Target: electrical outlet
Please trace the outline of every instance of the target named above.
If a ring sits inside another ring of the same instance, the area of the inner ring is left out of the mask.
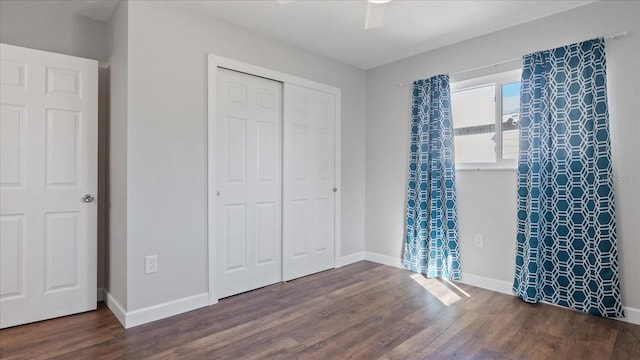
[[[481,234],[475,234],[474,239],[475,247],[482,248],[484,244],[483,243],[483,235]]]
[[[158,272],[158,262],[157,255],[151,255],[145,257],[145,274],[154,273]]]

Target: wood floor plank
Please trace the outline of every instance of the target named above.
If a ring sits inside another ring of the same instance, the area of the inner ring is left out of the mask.
[[[328,311],[334,311],[340,307],[335,304],[345,297],[347,301],[362,294],[379,292],[378,288],[392,282],[393,277],[380,277],[380,278],[347,286],[341,289],[337,289],[320,297],[303,301],[295,305],[285,306],[280,310],[264,316],[257,316],[255,320],[208,335],[182,345],[171,348],[166,352],[183,356],[189,353],[197,353],[202,354],[215,351],[220,348],[227,346],[243,338],[253,337],[262,332],[272,332],[278,325],[283,325],[287,331],[291,331],[295,323],[302,324],[313,323],[319,315],[324,314]],[[157,358],[161,358],[167,354],[158,354]]]
[[[629,360],[633,359],[635,360],[640,359],[640,326],[623,323],[619,323],[615,325],[618,330],[615,343],[611,355],[612,359]]]
[[[100,304],[97,311],[0,330],[0,359],[323,359],[546,359],[640,359],[640,326],[594,316],[544,304],[527,304],[514,297],[462,284],[427,278],[418,274],[369,262],[363,261],[345,267],[270,286],[221,300],[219,304],[125,330],[104,305]]]

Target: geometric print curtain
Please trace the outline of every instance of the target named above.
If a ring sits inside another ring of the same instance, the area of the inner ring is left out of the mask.
[[[623,313],[620,294],[614,198],[613,191],[606,83],[605,43],[601,38],[524,56],[521,89],[520,152],[518,166],[518,218],[516,267],[513,292],[524,301],[534,303],[542,300],[577,310],[607,317],[623,317]]]
[[[403,266],[408,270],[424,274],[429,278],[440,277],[455,280],[460,280],[460,266],[459,261],[454,152],[453,143],[453,129],[451,115],[449,75],[438,75],[428,79],[415,81],[413,87],[412,118],[406,228],[406,242],[404,247]]]

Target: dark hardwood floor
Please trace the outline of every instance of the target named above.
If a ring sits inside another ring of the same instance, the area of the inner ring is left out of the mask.
[[[543,304],[529,305],[514,297],[465,285],[430,279],[402,270],[364,261],[346,267],[267,287],[221,300],[219,304],[148,324],[125,330],[102,303],[97,311],[6,329],[0,331],[0,358],[5,359],[272,359],[630,359],[640,359],[640,326],[593,316]]]

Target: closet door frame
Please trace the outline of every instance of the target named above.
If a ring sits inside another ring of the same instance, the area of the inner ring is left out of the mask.
[[[218,77],[218,70],[222,68],[277,81],[286,84],[292,84],[329,93],[335,96],[335,151],[334,160],[335,172],[334,185],[337,190],[335,194],[334,213],[334,268],[340,267],[341,231],[340,221],[341,217],[341,153],[340,149],[341,99],[341,90],[331,86],[258,66],[219,56],[208,54],[208,86],[207,101],[208,105],[207,116],[207,232],[208,285],[209,305],[216,304],[218,300],[216,284],[216,225],[217,195],[216,172],[216,148],[215,144],[216,132],[216,93]],[[283,91],[283,103],[287,100]],[[285,121],[283,111],[283,126]]]

